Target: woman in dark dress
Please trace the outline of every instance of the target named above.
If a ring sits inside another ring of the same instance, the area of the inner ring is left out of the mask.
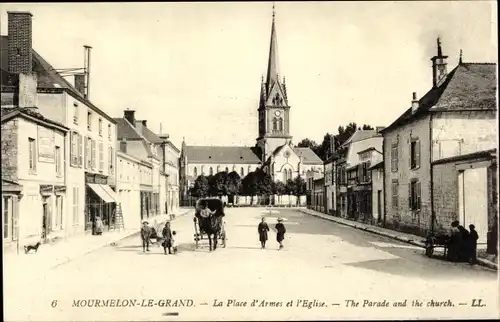
[[[266,242],[268,238],[268,234],[269,228],[266,222],[265,223],[265,219],[263,216],[261,223],[259,223],[258,227],[259,239],[261,243],[261,248],[264,249],[265,247]]]
[[[282,241],[284,240],[284,236],[286,232],[286,229],[282,222],[283,222],[283,219],[279,218],[278,217],[278,222],[275,227],[275,228],[277,231],[277,241],[279,244],[279,249],[281,249],[284,247]]]
[[[476,264],[477,262],[477,246],[478,234],[473,224],[472,224],[470,225],[469,226],[470,230],[469,239],[469,260],[470,264]]]

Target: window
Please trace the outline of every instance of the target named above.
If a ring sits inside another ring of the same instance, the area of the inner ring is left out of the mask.
[[[78,139],[78,142],[77,147],[78,151],[77,154],[78,158],[77,162],[79,167],[81,168],[82,166],[83,160],[82,152],[83,154],[82,147],[83,136],[79,134],[77,135]]]
[[[103,143],[101,142],[99,142],[98,150],[99,156],[99,171],[103,171],[104,167],[104,150]]]
[[[89,168],[89,155],[90,157],[89,148],[89,142],[90,138],[86,137],[84,139],[84,148],[85,152],[84,157],[84,168],[87,169]]]
[[[118,160],[120,161],[119,172],[119,176],[121,180],[123,176],[123,164],[122,160]]]
[[[193,174],[196,179],[198,176],[197,172],[197,168],[195,167],[194,166]]]
[[[220,166],[218,164],[217,169],[217,173],[221,172],[220,171]]]
[[[73,105],[74,107],[74,111],[73,120],[74,124],[78,124],[78,116],[79,112],[78,103],[76,102],[75,101]]]
[[[73,187],[73,223],[74,225],[79,223],[78,213],[79,197],[79,188],[77,187]]]
[[[62,171],[61,170],[61,150],[59,146],[56,146],[55,149],[55,160],[56,174],[57,176],[61,176]]]
[[[81,167],[82,163],[82,143],[83,137],[76,132],[71,132],[70,139],[71,143],[70,148],[70,165],[73,167]]]
[[[278,124],[278,131],[283,131],[283,119],[281,118],[279,118],[277,122]]]
[[[397,180],[393,181],[392,182],[391,190],[392,194],[392,206],[393,208],[397,208],[398,206],[398,192],[399,184]]]
[[[398,170],[398,144],[396,143],[392,145],[391,150],[391,171],[393,172],[397,172]]]
[[[111,124],[108,124],[108,139],[111,140],[112,136],[111,130],[112,132],[111,128]]]
[[[4,196],[3,199],[2,207],[4,222],[4,231],[3,238],[6,239],[17,240],[17,218],[12,218],[14,217],[13,210],[13,198],[10,196]]]
[[[213,175],[213,169],[211,166],[209,169],[209,175]]]
[[[103,123],[101,118],[99,118],[98,122],[98,126],[99,136],[102,136],[103,128]]]
[[[29,138],[29,169],[32,173],[36,172],[36,140],[32,138]]]
[[[414,211],[422,209],[421,208],[421,185],[419,181],[415,180],[409,184],[409,206],[410,210],[414,210]]]
[[[410,168],[413,169],[420,167],[420,142],[417,138],[417,140],[413,140],[411,141],[410,150]]]
[[[89,112],[87,114],[87,129],[90,131],[92,127],[91,126],[92,114],[93,113]]]
[[[96,142],[95,140],[91,140],[91,168],[94,169],[95,169],[96,165]]]
[[[244,175],[244,169],[242,166],[240,169],[240,174],[242,178]]]
[[[276,131],[278,127],[277,120],[278,119],[274,118],[273,119],[272,123],[273,131]]]

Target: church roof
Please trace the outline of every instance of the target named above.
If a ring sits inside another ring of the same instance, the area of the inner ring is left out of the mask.
[[[300,158],[301,155],[304,159],[304,164],[323,164],[323,161],[318,157],[314,151],[313,151],[308,147],[296,147],[292,149],[297,153],[297,154]]]
[[[233,146],[185,146],[187,159],[189,163],[202,163],[225,164],[260,164],[261,161],[258,155],[258,151],[255,147]]]

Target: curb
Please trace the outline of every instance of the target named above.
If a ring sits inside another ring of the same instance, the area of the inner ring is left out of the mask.
[[[330,221],[346,226],[360,230],[366,231],[377,235],[387,237],[406,243],[423,248],[425,248],[425,243],[408,239],[404,237],[398,236],[393,235],[372,229],[369,227],[364,227],[358,226],[353,222],[352,224],[345,222],[335,220],[335,218],[326,218],[323,216],[318,214],[312,213],[307,212],[301,209],[298,211],[300,211],[306,214],[314,216],[322,219]],[[490,261],[479,258],[477,260],[480,265],[487,267],[491,269],[498,270],[498,265]]]
[[[76,258],[85,256],[95,251],[105,247],[108,246],[112,246],[117,243],[136,234],[137,234],[141,231],[136,231],[119,238],[118,239],[98,246],[88,250],[81,254],[78,254],[78,256],[70,258],[54,265],[49,266],[49,270],[53,269],[68,263],[72,261]],[[191,212],[193,210],[190,210],[182,214],[178,215],[176,215],[174,219],[170,219],[171,221],[181,217]]]

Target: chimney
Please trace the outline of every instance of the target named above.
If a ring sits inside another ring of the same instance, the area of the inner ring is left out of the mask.
[[[135,110],[125,110],[124,113],[124,118],[128,121],[134,126],[135,126]]]
[[[387,127],[383,126],[377,126],[376,128],[376,132],[379,133]]]
[[[23,73],[28,74],[32,72],[32,15],[30,12],[8,11],[8,70],[10,73],[17,74]]]
[[[417,98],[417,93],[415,92],[413,92],[413,98],[411,103],[412,113],[414,113],[418,110],[419,106],[419,100]]]
[[[85,95],[85,74],[78,74],[74,75],[74,82],[76,90],[82,94],[83,95]]]
[[[37,78],[36,73],[31,72],[27,74],[23,73],[19,74],[19,82],[18,103],[19,108],[37,108]]]
[[[432,57],[431,60],[433,64],[432,66],[433,74],[433,87],[439,87],[446,78],[447,74],[447,64],[446,59],[449,57],[442,54],[441,43],[440,38],[437,38],[437,56]]]
[[[143,127],[147,127],[147,120],[142,120],[141,122]]]

